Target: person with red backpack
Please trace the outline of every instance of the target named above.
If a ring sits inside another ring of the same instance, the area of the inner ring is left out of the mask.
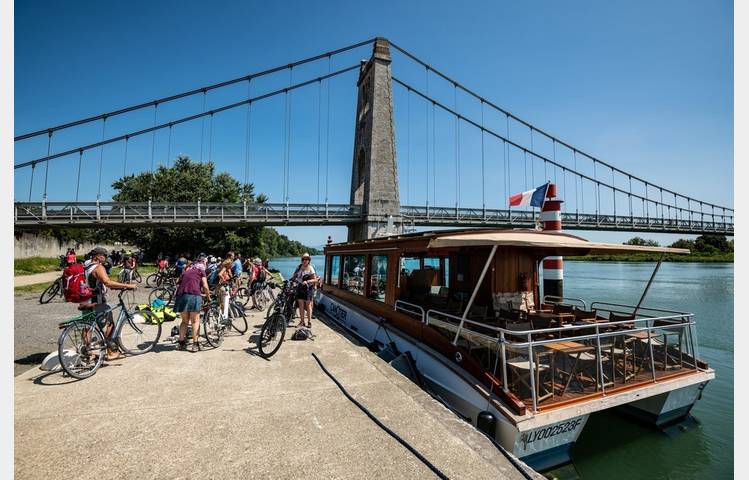
[[[74,249],[70,248],[69,248],[67,252],[65,257],[66,259],[66,264],[69,265],[76,263],[77,259]]]

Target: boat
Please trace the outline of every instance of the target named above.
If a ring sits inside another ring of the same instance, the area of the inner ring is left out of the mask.
[[[548,257],[647,252],[664,255],[689,253],[683,249],[598,243],[562,232],[519,229],[473,229],[413,233],[328,245],[325,249],[325,275],[315,297],[318,312],[341,325],[459,415],[538,472],[571,462],[570,450],[584,429],[590,414],[612,408],[662,429],[685,420],[707,384],[716,374],[699,356],[694,314],[646,305],[644,300],[662,262],[658,262],[637,305],[615,304],[602,299],[582,299],[543,294],[543,260]]]

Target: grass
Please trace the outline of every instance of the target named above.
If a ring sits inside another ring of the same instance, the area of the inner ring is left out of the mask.
[[[31,258],[19,259],[14,259],[14,275],[26,275],[54,271],[59,270],[59,258],[29,257]]]
[[[45,282],[41,283],[23,286],[17,287],[14,288],[14,295],[31,294],[40,294],[53,282]]]

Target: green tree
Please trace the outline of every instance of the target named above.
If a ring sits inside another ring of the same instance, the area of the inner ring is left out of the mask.
[[[678,248],[689,249],[691,253],[696,251],[695,244],[694,240],[679,239],[670,245],[670,247],[674,248]]]
[[[659,246],[659,243],[653,240],[646,240],[640,237],[634,237],[623,244],[629,245],[642,246],[651,246],[655,247]]]
[[[153,174],[149,172],[126,176],[115,181],[112,185],[116,192],[112,200],[127,202],[144,202],[150,199],[155,202],[208,202],[229,203],[245,201],[250,204],[267,202],[267,196],[262,194],[255,196],[253,184],[242,184],[226,172],[216,174],[213,162],[200,163],[192,161],[188,156],[178,156],[173,166],[161,166]],[[122,231],[123,238],[143,248],[150,257],[162,252],[197,254],[203,252],[224,256],[227,251],[232,250],[246,257],[251,255],[266,258],[272,256],[295,255],[306,248],[298,242],[294,242],[272,229],[257,226],[237,227],[218,227],[205,228],[183,227],[126,229]],[[313,248],[309,253],[318,253]]]
[[[705,253],[713,253],[720,252],[722,253],[733,252],[733,247],[724,235],[718,235],[710,234],[708,235],[700,235],[695,241],[695,248],[698,252]]]

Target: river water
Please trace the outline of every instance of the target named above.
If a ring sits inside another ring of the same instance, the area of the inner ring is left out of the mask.
[[[576,470],[581,479],[656,479],[677,478],[681,479],[730,478],[733,472],[733,264],[663,263],[643,305],[693,312],[696,318],[700,356],[716,370],[716,379],[710,382],[692,411],[698,425],[688,431],[671,436],[656,430],[645,427],[612,413],[602,412],[591,416],[572,453]],[[603,300],[616,303],[636,304],[655,266],[650,263],[575,262],[567,261],[565,265],[564,291],[566,296],[586,299],[589,305],[592,300]],[[299,258],[278,258],[271,260],[270,267],[279,269],[285,278],[289,278],[299,263]],[[313,256],[312,262],[318,274],[323,274],[324,256]]]

